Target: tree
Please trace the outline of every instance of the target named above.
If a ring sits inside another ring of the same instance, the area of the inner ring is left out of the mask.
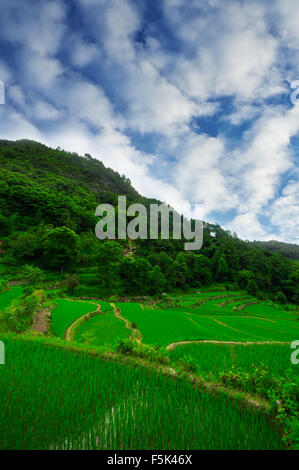
[[[277,303],[285,305],[287,303],[287,299],[284,293],[280,291],[280,292],[277,293],[275,297],[275,302],[277,302]]]
[[[4,216],[0,213],[0,236],[6,236],[8,235],[10,231],[9,220]]]
[[[219,281],[224,281],[228,279],[229,277],[229,269],[226,260],[223,256],[221,256],[217,264],[216,275],[216,280]]]
[[[248,282],[247,287],[246,289],[249,294],[253,296],[257,296],[258,291],[258,287],[256,281],[254,279],[250,279]]]
[[[72,230],[64,226],[48,230],[45,235],[43,241],[43,253],[44,263],[51,268],[55,269],[59,269],[63,272],[64,269],[73,265],[76,263],[79,251],[78,248],[78,235]]]
[[[119,265],[121,258],[121,253],[122,249],[119,243],[112,241],[106,240],[100,243],[99,253],[97,257],[98,265],[98,270],[100,279],[104,287],[106,294],[112,291],[112,287],[114,286],[118,279],[118,275]]]
[[[180,252],[177,256],[175,261],[173,265],[175,286],[182,289],[186,287],[188,274],[188,268],[186,260],[186,255],[182,252]]]
[[[79,279],[77,274],[72,274],[74,275],[67,275],[64,280],[63,283],[65,286],[69,294],[72,295],[74,294],[74,289],[79,286]]]
[[[24,266],[22,275],[24,279],[25,279],[28,286],[32,286],[44,280],[45,280],[45,275],[43,271],[38,267],[29,265]]]
[[[153,269],[153,270],[149,272],[150,288],[150,294],[154,294],[162,292],[165,285],[165,278],[159,266],[157,264]]]
[[[120,274],[126,294],[146,294],[150,289],[150,282],[149,273],[152,269],[151,265],[145,258],[141,257],[126,257],[121,261],[120,270]]]
[[[253,279],[254,275],[252,271],[243,269],[245,270],[238,271],[237,280],[238,284],[241,289],[246,288],[250,279]]]

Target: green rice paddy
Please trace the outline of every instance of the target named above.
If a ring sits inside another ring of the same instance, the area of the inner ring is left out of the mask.
[[[200,373],[211,375],[217,378],[221,372],[230,369],[234,366],[239,367],[249,372],[253,371],[253,366],[265,365],[273,376],[280,377],[284,376],[289,369],[295,375],[299,375],[298,367],[292,364],[290,360],[290,356],[291,352],[290,345],[270,344],[257,345],[253,344],[248,345],[236,344],[221,344],[199,343],[197,344],[187,344],[178,346],[173,350],[168,352],[170,358],[175,361],[187,356],[192,357],[196,364]]]
[[[53,310],[51,315],[52,325],[53,330],[54,334],[63,339],[67,328],[76,320],[82,316],[88,313],[93,311],[97,308],[95,304],[84,302],[75,301],[71,301],[63,299],[56,299],[55,302],[56,306]]]
[[[123,316],[132,322],[136,323],[143,336],[145,343],[166,346],[171,343],[188,340],[249,341],[271,341],[290,342],[299,336],[299,324],[294,313],[285,311],[285,318],[277,318],[277,311],[281,316],[282,308],[271,306],[274,316],[272,320],[270,314],[270,307],[266,304],[265,318],[260,315],[265,305],[261,304],[258,315],[254,312],[247,313],[251,306],[257,308],[258,304],[251,305],[241,310],[237,310],[240,306],[252,301],[253,298],[241,296],[241,300],[237,300],[235,291],[230,298],[207,300],[203,305],[192,307],[171,307],[164,309],[152,308],[132,303],[122,303],[118,304]],[[221,303],[231,299],[234,301],[221,306]]]
[[[102,346],[111,344],[118,338],[129,338],[130,332],[125,326],[123,321],[115,317],[114,312],[111,310],[105,313],[95,316],[84,322],[80,327],[76,334],[75,339],[78,343],[85,343],[94,346]]]
[[[9,307],[12,302],[13,301],[22,295],[23,289],[19,286],[14,286],[16,287],[11,287],[8,291],[1,293],[0,294],[0,311],[8,307]]]
[[[68,327],[79,318],[96,310],[99,303],[102,309],[95,315],[77,322],[70,338],[82,346],[56,339],[46,341],[42,338],[25,337],[1,333],[0,338],[5,342],[6,364],[1,368],[0,383],[2,394],[0,410],[0,449],[232,449],[281,449],[284,445],[277,428],[267,416],[253,408],[247,408],[223,395],[207,392],[185,380],[161,374],[157,370],[101,359],[100,351],[114,343],[117,338],[126,339],[133,333],[121,319],[117,318],[110,302],[57,299],[51,315],[52,329],[56,336],[63,338]],[[174,302],[149,305],[131,302],[117,303],[123,317],[135,326],[142,333],[142,342],[164,348],[174,343],[186,341],[210,341],[212,342],[175,345],[166,352],[173,363],[191,358],[197,369],[196,373],[209,381],[220,380],[222,374],[235,367],[251,373],[254,367],[266,366],[272,377],[292,377],[298,381],[298,371],[290,361],[290,343],[299,337],[299,324],[296,311],[268,302],[249,303],[257,300],[241,291],[229,291],[218,289],[176,297]],[[21,288],[15,287],[0,296],[0,310],[22,294]],[[284,342],[288,344],[220,344],[211,341],[248,342]],[[256,393],[250,387],[245,385],[245,392]]]
[[[24,339],[2,334],[0,338],[5,342],[7,363],[1,368],[0,385],[2,392],[0,411],[0,449],[195,449],[281,449],[283,445],[278,431],[268,418],[255,410],[242,407],[222,396],[215,396],[201,390],[185,380],[160,375],[155,371],[102,360],[83,353],[75,352],[44,344],[42,339]]]

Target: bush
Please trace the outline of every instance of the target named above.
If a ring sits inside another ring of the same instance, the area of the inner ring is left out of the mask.
[[[34,287],[31,285],[26,285],[23,290],[23,296],[26,297],[32,295],[34,291]]]
[[[298,425],[299,415],[299,387],[298,378],[294,378],[293,371],[286,371],[286,377],[276,377],[271,375],[267,367],[261,362],[259,366],[253,366],[253,372],[247,372],[241,368],[237,368],[233,366],[230,370],[220,373],[220,380],[226,385],[248,392],[260,395],[268,400],[272,409],[275,413],[279,423],[284,429],[285,440],[293,447],[299,445],[299,429]]]
[[[194,359],[191,355],[184,355],[184,356],[180,358],[178,362],[181,368],[186,372],[195,373],[197,369],[197,367],[196,363]]]
[[[2,311],[0,317],[8,329],[15,332],[22,332],[29,328],[31,324],[33,316],[37,309],[40,303],[39,295],[33,294],[26,296],[21,298],[18,303],[7,308]]]
[[[287,299],[284,293],[280,291],[280,292],[277,293],[275,297],[275,302],[277,302],[277,303],[285,305],[287,303]]]
[[[164,352],[157,347],[139,343],[131,339],[117,339],[115,346],[115,350],[122,354],[141,358],[146,359],[152,362],[163,364],[170,364],[170,359],[166,356]]]
[[[62,282],[66,289],[68,294],[73,295],[75,290],[75,288],[79,287],[79,279],[77,274],[72,274],[74,275],[66,275],[64,280]]]
[[[258,292],[258,287],[256,281],[252,279],[251,278],[248,282],[246,289],[248,293],[249,294],[253,296],[257,296]]]
[[[9,285],[7,280],[0,280],[0,293],[1,293],[5,292],[9,290]]]

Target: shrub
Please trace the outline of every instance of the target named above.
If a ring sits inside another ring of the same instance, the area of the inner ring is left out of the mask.
[[[299,445],[299,431],[298,427],[299,413],[299,389],[298,378],[294,378],[292,371],[287,371],[285,377],[276,377],[271,375],[267,366],[262,363],[257,366],[253,366],[252,372],[247,372],[241,368],[237,368],[233,366],[230,370],[220,373],[220,380],[226,385],[242,390],[257,394],[264,397],[269,401],[271,408],[276,413],[276,418],[280,424],[284,429],[285,440],[294,447]]]
[[[284,293],[280,291],[280,292],[277,293],[275,297],[275,302],[277,302],[277,303],[285,305],[287,303],[287,299]]]
[[[5,292],[9,290],[9,285],[7,280],[0,280],[0,293],[1,293]]]
[[[33,316],[37,309],[40,303],[40,297],[34,293],[32,294],[21,298],[18,303],[9,307],[5,309],[1,312],[1,319],[6,325],[9,329],[15,332],[22,332],[26,330],[31,324]]]
[[[191,355],[184,355],[184,356],[180,358],[178,362],[179,362],[180,367],[186,372],[195,373],[197,369],[197,367],[196,363],[194,359]]]
[[[152,346],[140,343],[131,339],[119,339],[116,341],[115,350],[122,354],[131,356],[146,359],[152,362],[163,364],[167,364],[171,361],[165,354],[165,353],[156,346]]]

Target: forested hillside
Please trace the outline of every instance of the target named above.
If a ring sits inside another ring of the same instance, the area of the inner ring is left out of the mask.
[[[269,241],[255,241],[254,244],[261,248],[265,250],[276,252],[290,259],[295,260],[299,260],[299,246],[296,244],[285,243],[273,240]]]
[[[217,282],[234,284],[247,289],[250,294],[279,299],[282,303],[286,301],[299,302],[299,271],[292,262],[276,253],[271,253],[254,244],[240,240],[237,236],[225,231],[218,225],[204,224],[204,245],[198,252],[183,252],[183,240],[101,241],[94,236],[94,228],[97,220],[94,215],[95,207],[102,202],[117,204],[117,195],[127,195],[128,203],[141,202],[147,206],[154,201],[144,198],[136,192],[127,178],[104,166],[102,162],[87,155],[83,157],[57,149],[51,149],[39,143],[24,140],[14,142],[0,141],[0,216],[1,272],[5,274],[16,273],[26,264],[39,266],[43,270],[75,275],[84,269],[93,271],[93,276],[85,282],[86,292],[95,292],[99,295],[117,295],[155,294],[163,291],[184,290]],[[75,279],[73,284],[79,289],[79,281]],[[80,293],[84,293],[82,286]]]

